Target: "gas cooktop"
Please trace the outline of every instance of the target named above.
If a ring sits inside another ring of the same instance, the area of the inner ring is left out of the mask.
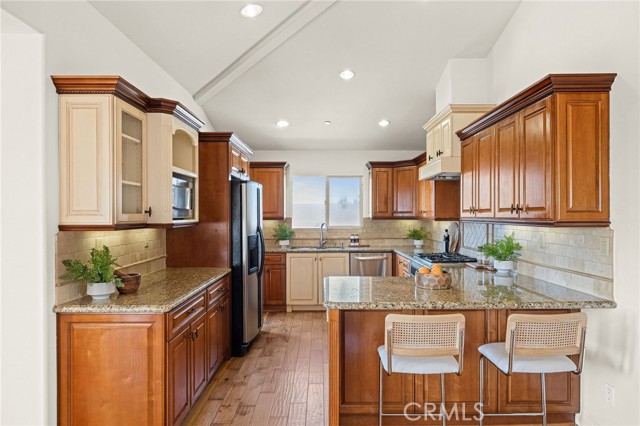
[[[416,254],[415,256],[427,261],[431,263],[441,263],[445,264],[458,263],[470,263],[477,262],[477,259],[457,253],[448,253],[445,252],[441,253],[424,253]]]

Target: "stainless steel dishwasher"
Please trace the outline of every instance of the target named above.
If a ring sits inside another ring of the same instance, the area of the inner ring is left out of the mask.
[[[350,254],[350,276],[392,276],[392,253],[383,253],[358,252]]]

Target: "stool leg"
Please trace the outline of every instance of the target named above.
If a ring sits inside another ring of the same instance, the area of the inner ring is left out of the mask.
[[[445,385],[444,381],[445,379],[444,374],[440,374],[441,390],[441,402],[440,413],[442,422],[442,426],[446,426],[446,418],[445,413],[446,415],[445,398]]]
[[[481,354],[479,361],[479,426],[483,426],[483,396],[484,374],[484,358]]]
[[[541,383],[542,405],[542,425],[545,426],[547,425],[547,415],[546,396],[545,375],[545,373],[541,373]]]
[[[378,426],[382,426],[382,397],[383,393],[382,386],[382,364],[380,360],[379,362],[379,391],[378,412]]]

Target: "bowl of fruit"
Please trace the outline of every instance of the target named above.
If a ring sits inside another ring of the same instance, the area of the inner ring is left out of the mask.
[[[451,286],[451,275],[448,271],[443,271],[441,264],[434,264],[431,269],[427,267],[421,267],[415,274],[415,285],[421,288],[439,290],[449,289]]]

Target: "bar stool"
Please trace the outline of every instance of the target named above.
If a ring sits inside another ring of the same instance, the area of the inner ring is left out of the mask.
[[[480,346],[478,349],[481,354],[479,363],[480,367],[479,376],[480,420],[479,425],[483,426],[483,416],[542,416],[542,425],[546,426],[547,409],[546,402],[545,373],[571,372],[577,375],[581,373],[583,365],[587,317],[584,313],[578,313],[549,315],[513,314],[508,317],[506,342],[491,343]],[[508,376],[514,373],[540,373],[541,385],[542,412],[535,413],[483,414],[484,359],[492,363],[503,373]],[[579,355],[578,366],[570,359],[568,355]]]
[[[379,374],[379,425],[382,425],[382,416],[403,416],[404,414],[382,413],[382,397],[383,393],[382,376],[383,368],[389,377],[392,373],[415,374],[440,374],[441,388],[441,399],[440,416],[442,420],[442,425],[446,425],[444,374],[451,373],[462,374],[463,366],[465,318],[462,314],[434,315],[412,315],[390,314],[385,317],[385,344],[377,348],[380,359]]]

